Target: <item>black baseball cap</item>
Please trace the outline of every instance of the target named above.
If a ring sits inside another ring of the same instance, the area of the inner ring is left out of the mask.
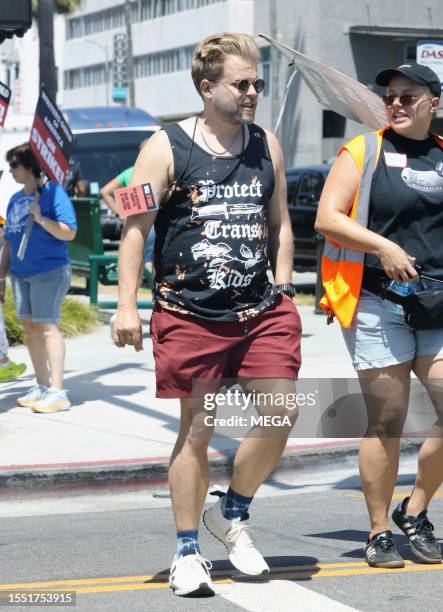
[[[392,68],[386,69],[378,73],[375,78],[376,85],[384,86],[388,86],[390,81],[395,74],[401,74],[413,81],[421,85],[427,86],[434,96],[441,97],[441,85],[440,80],[436,73],[430,68],[427,66],[411,62],[403,64],[396,68]]]

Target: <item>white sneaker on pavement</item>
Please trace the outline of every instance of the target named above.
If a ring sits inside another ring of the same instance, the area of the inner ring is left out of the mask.
[[[43,393],[38,400],[34,401],[31,405],[31,411],[38,413],[51,413],[69,409],[71,405],[65,390],[60,390],[52,388],[48,388]]]
[[[190,554],[174,559],[170,572],[169,585],[175,595],[182,596],[206,597],[215,595],[211,578],[208,570],[212,567],[211,563],[199,554]]]
[[[31,406],[35,402],[41,398],[41,397],[48,388],[43,385],[37,384],[32,387],[26,394],[16,399],[16,403],[20,406],[25,407]]]
[[[255,547],[250,534],[251,530],[248,521],[237,519],[228,520],[223,516],[221,507],[223,497],[219,501],[203,513],[203,522],[208,530],[221,542],[224,544],[228,552],[229,559],[236,568],[243,573],[249,575],[259,575],[270,571],[268,565],[262,555]]]

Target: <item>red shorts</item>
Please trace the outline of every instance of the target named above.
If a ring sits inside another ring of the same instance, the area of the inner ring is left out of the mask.
[[[300,347],[301,331],[301,324],[298,312],[291,299],[283,295],[273,306],[263,313],[245,322],[215,322],[193,318],[167,310],[156,304],[151,319],[151,336],[156,369],[156,396],[160,398],[183,398],[192,397],[193,379],[210,380],[245,378],[283,378],[296,380],[301,363]]]

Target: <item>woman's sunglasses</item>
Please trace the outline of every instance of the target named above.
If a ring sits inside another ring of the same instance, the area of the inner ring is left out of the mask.
[[[9,162],[9,165],[10,169],[15,169],[19,167],[21,165],[20,162],[15,160],[16,161],[13,161]]]
[[[399,95],[386,95],[382,97],[385,106],[392,106],[394,102],[397,98],[402,106],[409,106],[422,96],[418,96],[409,94]],[[433,98],[431,97],[425,98],[430,100]]]
[[[242,79],[229,84],[234,87],[242,94],[246,94],[249,90],[251,83],[258,94],[264,90],[266,83],[264,79],[259,78],[254,80]],[[212,82],[221,83],[225,85],[227,84],[222,81],[216,80]]]

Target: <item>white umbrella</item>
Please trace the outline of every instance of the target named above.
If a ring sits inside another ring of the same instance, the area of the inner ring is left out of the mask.
[[[345,117],[364,124],[372,129],[378,129],[387,124],[384,105],[381,98],[361,83],[320,62],[309,57],[263,34],[258,35],[276,47],[290,62],[301,76],[322,106]]]

